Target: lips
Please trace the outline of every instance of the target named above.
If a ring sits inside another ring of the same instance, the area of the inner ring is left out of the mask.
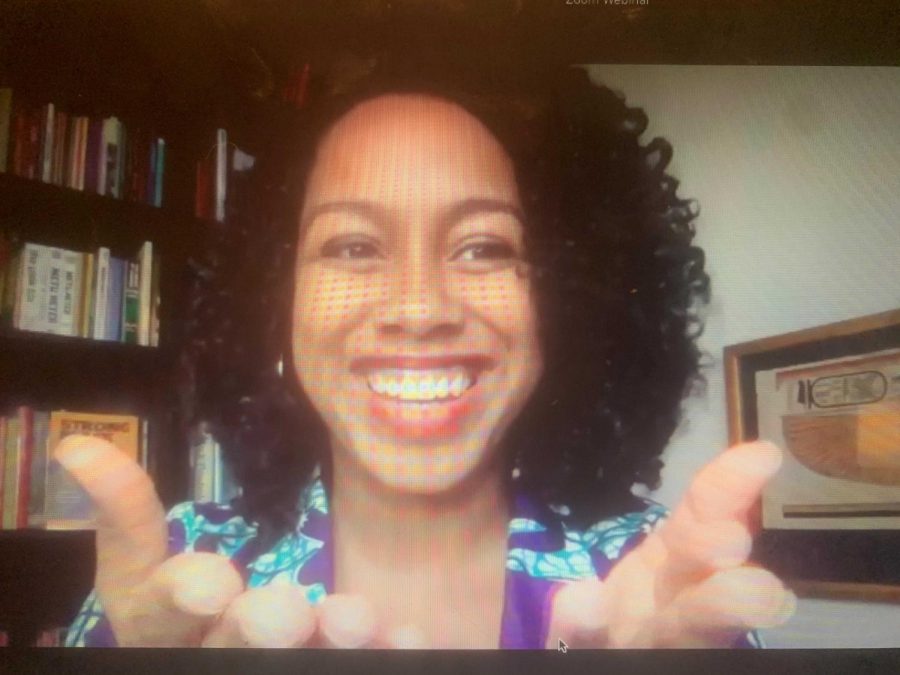
[[[452,435],[458,433],[463,420],[482,407],[482,401],[477,384],[480,373],[494,366],[493,361],[486,355],[459,355],[417,356],[376,356],[357,359],[351,363],[351,371],[366,379],[369,392],[369,410],[372,418],[384,424],[398,437],[409,439]]]

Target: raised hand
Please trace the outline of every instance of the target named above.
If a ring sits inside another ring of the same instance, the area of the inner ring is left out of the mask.
[[[751,629],[772,627],[784,623],[794,612],[797,600],[772,573],[747,564],[752,542],[750,510],[766,482],[776,473],[781,463],[781,450],[767,442],[743,444],[725,451],[698,473],[683,500],[668,520],[618,563],[604,581],[590,580],[571,583],[555,594],[547,647],[555,649],[560,637],[572,648],[727,647]]]
[[[167,526],[163,509],[150,478],[137,464],[105,440],[84,436],[68,436],[54,452],[60,463],[88,492],[97,509],[97,565],[95,587],[102,606],[120,646],[177,647],[283,647],[316,646],[340,647],[393,646],[380,634],[371,605],[360,597],[333,594],[316,607],[310,606],[301,587],[278,584],[245,590],[241,577],[226,557],[210,553],[182,553],[167,559]]]

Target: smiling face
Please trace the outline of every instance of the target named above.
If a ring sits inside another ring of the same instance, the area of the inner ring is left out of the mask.
[[[335,461],[352,462],[385,486],[417,493],[435,493],[450,489],[490,465],[504,432],[522,409],[542,371],[535,313],[525,258],[523,222],[513,165],[503,148],[480,121],[455,104],[431,97],[405,94],[381,96],[358,105],[336,122],[320,143],[308,181],[300,225],[293,310],[293,362],[300,383],[329,428]]]

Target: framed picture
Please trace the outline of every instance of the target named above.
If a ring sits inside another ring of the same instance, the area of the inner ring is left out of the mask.
[[[729,439],[731,444],[761,438],[777,443],[784,452],[784,464],[763,492],[757,513],[761,528],[754,545],[753,559],[777,574],[801,596],[900,602],[900,310],[893,311],[725,347],[724,353]]]

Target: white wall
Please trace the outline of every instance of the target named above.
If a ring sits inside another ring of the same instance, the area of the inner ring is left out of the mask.
[[[651,121],[644,140],[660,135],[672,141],[675,151],[670,172],[681,180],[680,195],[698,198],[701,205],[697,242],[706,250],[714,295],[701,345],[714,359],[705,396],[688,402],[684,423],[668,449],[662,487],[653,496],[673,506],[685,490],[692,474],[727,443],[722,348],[732,344],[900,307],[900,68],[697,66],[591,66],[592,78],[624,93],[629,104],[643,106]],[[797,614],[785,627],[762,633],[770,646],[801,647],[900,646],[900,605],[841,602],[801,599]]]

